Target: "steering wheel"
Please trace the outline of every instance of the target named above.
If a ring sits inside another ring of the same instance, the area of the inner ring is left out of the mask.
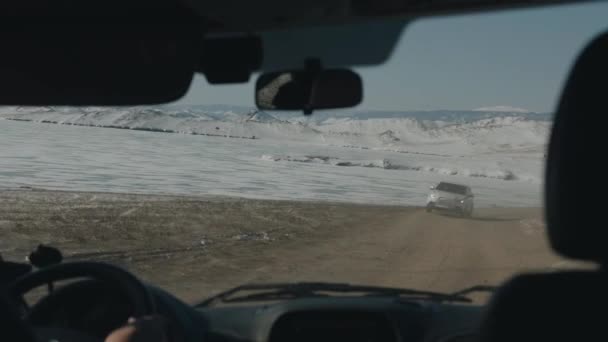
[[[130,301],[133,317],[140,317],[154,314],[156,309],[154,300],[147,288],[135,276],[120,268],[108,264],[92,262],[73,262],[50,266],[25,275],[14,282],[7,289],[10,297],[21,299],[26,293],[35,288],[43,285],[58,281],[77,278],[89,278],[112,286],[122,293]],[[98,341],[99,339],[88,335],[83,332],[60,328],[33,328],[30,324],[29,328],[35,330],[36,335],[61,341]]]

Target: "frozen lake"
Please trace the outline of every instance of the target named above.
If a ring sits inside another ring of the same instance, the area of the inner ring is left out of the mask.
[[[511,153],[503,152],[445,156],[392,152],[385,149],[367,149],[351,148],[318,141],[307,142],[300,139],[241,139],[147,132],[93,127],[84,127],[0,120],[0,188],[14,188],[25,186],[56,190],[96,191],[126,193],[204,195],[221,195],[267,199],[313,200],[402,205],[423,205],[430,186],[442,180],[469,184],[476,195],[476,206],[541,206],[542,154]],[[516,178],[505,181],[502,169],[515,170]]]

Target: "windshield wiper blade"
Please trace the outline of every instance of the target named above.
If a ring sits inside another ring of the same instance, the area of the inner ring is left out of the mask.
[[[381,296],[414,297],[422,299],[442,301],[448,301],[471,302],[470,298],[455,294],[447,294],[435,292],[387,287],[359,285],[354,285],[343,283],[300,282],[296,283],[280,283],[258,284],[248,284],[239,286],[211,297],[195,306],[200,307],[208,306],[217,301],[228,303],[254,301],[289,299],[311,297],[327,297],[337,293],[346,294],[351,294],[360,293],[364,296]],[[240,292],[255,292],[239,296],[233,296]]]
[[[497,286],[485,285],[477,285],[455,292],[453,292],[452,295],[460,296],[464,296],[475,292],[489,292],[493,293],[498,287]]]

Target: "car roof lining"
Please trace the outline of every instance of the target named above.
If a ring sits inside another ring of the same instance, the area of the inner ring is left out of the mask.
[[[192,0],[183,0],[184,4],[195,11],[202,17],[208,19],[208,31],[215,33],[256,32],[271,30],[291,29],[299,27],[313,27],[326,25],[349,24],[381,19],[394,18],[402,20],[410,20],[421,17],[439,15],[447,15],[485,11],[574,3],[578,3],[582,1],[564,0],[384,0],[295,0],[291,1],[267,0],[248,2],[237,0],[212,1]]]

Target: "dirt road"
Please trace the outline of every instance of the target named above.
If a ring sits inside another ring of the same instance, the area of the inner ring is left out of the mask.
[[[329,281],[384,285],[443,291],[452,291],[477,284],[496,284],[515,273],[530,270],[549,270],[580,266],[562,259],[552,253],[547,245],[540,210],[531,208],[498,208],[477,210],[472,220],[425,212],[419,208],[323,203],[249,200],[226,198],[203,199],[199,198],[40,191],[2,191],[0,197],[0,251],[6,258],[21,259],[40,242],[60,247],[68,260],[94,260],[114,263],[128,268],[144,279],[171,291],[187,301],[195,301],[227,288],[249,282],[290,281]]]

